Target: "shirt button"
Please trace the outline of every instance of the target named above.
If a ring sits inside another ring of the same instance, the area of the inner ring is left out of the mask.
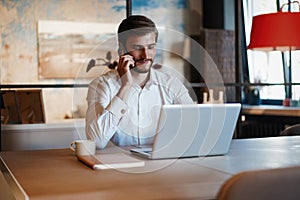
[[[121,109],[121,114],[123,114],[127,111],[125,109]]]

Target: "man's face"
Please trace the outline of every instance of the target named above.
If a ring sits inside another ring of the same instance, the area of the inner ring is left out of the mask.
[[[126,49],[131,56],[132,56],[135,61],[136,68],[131,69],[139,73],[147,73],[150,69],[152,65],[154,57],[155,57],[156,53],[156,48],[155,33],[148,33],[148,34],[141,36],[133,36],[128,38],[127,41],[126,45]]]

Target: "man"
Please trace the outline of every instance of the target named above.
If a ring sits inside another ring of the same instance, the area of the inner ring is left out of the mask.
[[[153,139],[160,110],[160,106],[164,104],[190,104],[194,102],[189,95],[187,90],[179,80],[165,73],[159,71],[153,68],[153,61],[156,54],[156,44],[158,36],[158,32],[154,22],[144,16],[134,15],[123,20],[119,26],[118,30],[119,54],[119,60],[117,68],[101,76],[90,83],[87,97],[88,107],[86,118],[86,134],[88,139],[95,140],[98,148],[104,149],[110,140],[117,145],[121,146],[128,145],[140,145],[153,143]]]

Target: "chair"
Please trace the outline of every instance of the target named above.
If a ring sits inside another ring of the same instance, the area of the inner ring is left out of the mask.
[[[279,134],[282,136],[291,136],[300,135],[300,124],[295,124],[297,125],[293,125],[286,128]]]
[[[233,176],[225,182],[219,191],[217,197],[218,200],[270,200],[300,200],[300,166],[295,167],[283,168],[265,170],[253,171],[242,172]]]

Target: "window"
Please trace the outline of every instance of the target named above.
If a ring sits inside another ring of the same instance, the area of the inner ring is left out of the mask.
[[[283,100],[281,99],[290,98],[300,100],[300,51],[283,52],[275,51],[267,52],[247,50],[249,73],[249,79],[250,83],[267,83],[267,86],[260,86],[260,95],[262,99]],[[265,0],[243,0],[246,38],[246,45],[248,45],[250,41],[250,36],[252,21],[252,17],[257,15],[276,12],[283,4],[288,3],[288,0],[275,1]],[[290,11],[298,12],[299,10],[298,4],[290,4]],[[286,71],[290,71],[290,76],[286,75],[286,79],[285,77],[283,63],[287,63]],[[284,6],[282,11],[287,12],[289,6]]]

